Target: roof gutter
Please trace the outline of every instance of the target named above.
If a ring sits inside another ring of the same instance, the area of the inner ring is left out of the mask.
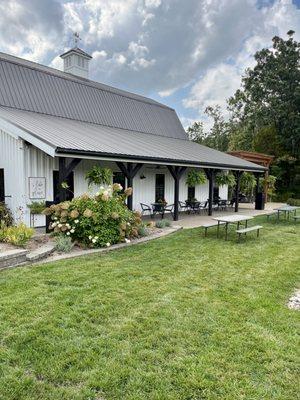
[[[67,149],[61,148],[56,148],[56,155],[60,157],[67,156],[65,157],[70,157],[74,156],[75,159],[79,154],[83,158],[90,159],[88,158],[100,159],[110,161],[117,161],[130,162],[134,161],[152,164],[155,163],[161,163],[165,165],[178,165],[194,167],[207,168],[211,169],[238,170],[254,172],[264,172],[268,169],[262,166],[252,167],[251,166],[247,167],[240,165],[221,164],[217,163],[200,162],[188,160],[180,160],[165,158],[159,158],[147,156],[130,155],[105,153],[106,152],[98,152],[82,150]]]

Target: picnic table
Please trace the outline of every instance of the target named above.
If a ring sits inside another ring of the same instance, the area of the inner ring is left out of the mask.
[[[285,205],[287,206],[278,207],[280,208],[275,208],[274,211],[277,211],[277,218],[279,221],[280,215],[280,213],[284,213],[285,219],[287,218],[289,220],[291,211],[292,213],[293,211],[295,216],[296,214],[296,212],[299,207],[295,206]]]
[[[237,224],[237,230],[239,230],[240,224],[244,222],[245,224],[245,228],[247,228],[247,224],[249,220],[253,219],[253,217],[249,215],[243,215],[239,214],[237,215],[233,214],[235,215],[221,216],[212,218],[218,222],[217,233],[217,237],[219,237],[219,230],[220,224],[224,225],[225,222],[225,240],[227,240],[228,234],[228,228],[229,224]]]

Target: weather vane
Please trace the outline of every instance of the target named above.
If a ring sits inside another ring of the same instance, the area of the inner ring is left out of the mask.
[[[79,42],[81,39],[81,38],[78,32],[74,32],[73,34],[74,38],[74,43],[75,47],[77,47]]]

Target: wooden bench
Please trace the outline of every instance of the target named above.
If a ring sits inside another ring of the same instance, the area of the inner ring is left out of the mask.
[[[253,226],[241,229],[236,230],[236,232],[238,235],[238,240],[240,240],[241,235],[244,234],[246,235],[248,232],[255,231],[256,229],[257,233],[257,237],[259,236],[259,232],[263,227],[259,225],[255,225],[257,226]]]
[[[218,223],[213,222],[211,223],[203,224],[202,226],[205,230],[205,238],[207,235],[207,229],[208,229],[212,227],[218,227]],[[219,226],[221,225],[225,225],[225,222],[219,222]]]

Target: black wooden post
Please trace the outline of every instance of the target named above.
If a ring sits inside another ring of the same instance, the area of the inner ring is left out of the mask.
[[[134,164],[130,162],[126,163],[128,164],[126,165],[122,162],[116,162],[117,165],[120,170],[125,176],[127,179],[127,185],[133,189],[133,179],[136,175],[143,165],[142,163],[140,164]],[[127,197],[127,205],[130,210],[134,209],[133,208],[133,197],[132,195]]]
[[[58,202],[62,202],[66,200],[66,190],[62,188],[62,184],[67,177],[66,174],[66,158],[64,157],[60,157],[59,160],[59,172],[58,185],[58,189],[57,194],[58,192],[57,198]]]
[[[238,212],[239,208],[239,200],[240,184],[240,180],[242,173],[242,171],[237,171],[235,175],[236,175],[236,179],[235,194],[235,212]]]
[[[62,189],[62,183],[67,180],[71,173],[79,163],[80,163],[81,159],[71,159],[71,160],[67,165],[67,161],[66,157],[59,157],[59,171],[58,188],[57,195],[55,199],[54,200],[55,204],[66,200],[66,196],[67,194],[66,189]]]
[[[180,179],[185,171],[187,167],[183,167],[175,166],[175,167],[168,165],[167,167],[169,170],[174,179],[174,210],[173,219],[174,221],[178,221],[179,213],[179,185]]]
[[[210,216],[212,215],[213,203],[214,186],[215,176],[215,170],[213,169],[205,169],[205,172],[207,177],[209,181],[209,189],[208,208],[208,215]]]

